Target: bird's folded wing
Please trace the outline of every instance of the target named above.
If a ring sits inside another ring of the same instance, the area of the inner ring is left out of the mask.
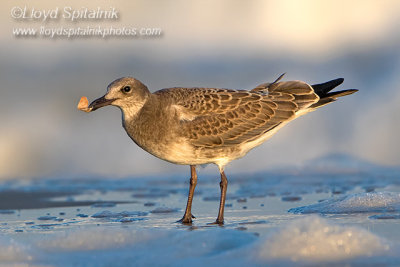
[[[314,103],[319,99],[310,86],[304,82],[296,81],[291,82],[281,82],[270,84],[267,92],[208,88],[182,88],[166,89],[174,91],[174,106],[181,120],[182,132],[190,139],[192,144],[196,146],[210,147],[239,144],[252,141],[256,139],[281,123],[294,117],[299,110],[308,107]]]

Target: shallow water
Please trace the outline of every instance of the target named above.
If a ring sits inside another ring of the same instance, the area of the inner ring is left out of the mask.
[[[400,265],[400,182],[398,170],[376,167],[365,171],[342,169],[319,171],[302,170],[282,171],[254,174],[230,175],[225,213],[225,226],[210,225],[216,218],[219,201],[218,179],[208,176],[200,177],[195,196],[192,210],[196,218],[192,225],[182,225],[175,222],[182,217],[186,203],[188,179],[183,177],[154,177],[123,179],[41,179],[30,182],[7,181],[0,185],[0,263],[10,265],[24,264],[42,266],[132,266],[153,264],[160,265],[229,265],[233,266],[254,265],[277,265],[281,266],[330,264],[335,265],[349,264],[354,265],[369,264]]]

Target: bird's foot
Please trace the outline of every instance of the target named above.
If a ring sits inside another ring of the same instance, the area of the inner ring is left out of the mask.
[[[212,223],[208,223],[208,225],[216,225],[223,226],[224,224],[224,220],[223,219],[221,220],[217,219],[216,221]]]
[[[196,217],[191,214],[188,214],[190,215],[185,214],[182,219],[178,220],[177,223],[187,224],[191,225],[192,223],[192,218],[195,219]]]

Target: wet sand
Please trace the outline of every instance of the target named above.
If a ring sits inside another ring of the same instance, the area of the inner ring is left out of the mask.
[[[225,226],[209,225],[216,219],[219,201],[219,187],[217,178],[201,174],[194,198],[192,213],[197,217],[192,225],[183,225],[175,222],[182,217],[186,202],[188,187],[187,178],[182,176],[121,179],[41,179],[26,183],[13,181],[0,184],[0,250],[15,251],[15,256],[0,253],[0,261],[10,264],[25,264],[55,266],[95,266],[128,265],[169,264],[192,262],[194,266],[208,265],[215,266],[225,263],[235,266],[248,265],[260,266],[269,265],[288,266],[314,264],[400,264],[400,189],[399,172],[394,169],[378,169],[367,171],[325,171],[277,172],[231,175],[225,211]],[[314,247],[301,238],[314,236],[316,248],[324,249],[308,256],[296,253],[303,247]],[[329,259],[329,253],[322,257],[326,251],[336,251],[337,260]],[[188,246],[183,240],[198,240]],[[255,251],[261,251],[262,255],[254,255]],[[150,255],[153,249],[158,256]],[[347,238],[350,232],[354,238]],[[333,248],[327,244],[336,244]],[[207,244],[206,249],[200,244]]]

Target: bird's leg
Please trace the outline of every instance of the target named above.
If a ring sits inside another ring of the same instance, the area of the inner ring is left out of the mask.
[[[218,216],[215,223],[220,225],[224,224],[224,210],[226,195],[227,187],[228,183],[227,178],[223,170],[220,171],[221,176],[221,180],[220,184],[221,194],[219,210]]]
[[[192,202],[195,189],[195,188],[197,184],[197,175],[195,167],[195,165],[190,165],[191,173],[190,183],[189,192],[185,213],[182,219],[177,222],[180,222],[186,224],[191,224],[192,222],[192,218],[195,218],[191,213]]]

